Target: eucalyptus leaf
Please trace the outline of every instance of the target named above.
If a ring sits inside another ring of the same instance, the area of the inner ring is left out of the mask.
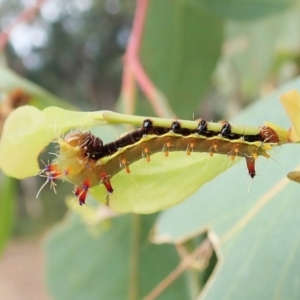
[[[290,144],[275,149],[269,160],[258,159],[258,175],[250,182],[243,173],[242,167],[238,164],[206,185],[183,203],[162,213],[159,218],[154,230],[153,241],[177,243],[194,233],[208,228],[214,233],[218,249],[221,255],[218,266],[198,299],[269,299],[273,298],[286,299],[298,299],[299,283],[298,267],[300,263],[299,256],[300,249],[298,224],[300,204],[298,195],[300,190],[298,184],[287,180],[286,175],[291,169],[300,168],[299,144]],[[279,101],[280,95],[293,89],[300,89],[300,80],[298,79],[280,88],[274,93],[251,106],[240,114],[234,121],[239,122],[256,123],[267,119],[285,127],[290,126],[290,121]]]
[[[53,231],[46,241],[47,265],[47,278],[50,291],[54,299],[85,299],[89,300],[100,299],[141,299],[153,289],[177,264],[179,260],[174,248],[169,245],[159,246],[151,244],[146,238],[156,216],[142,216],[127,215],[108,220],[99,224],[98,235],[91,235],[87,227],[83,225],[78,216],[74,216],[65,221],[64,225]],[[189,294],[183,275],[174,282],[171,288],[162,294],[163,299],[188,299]]]
[[[124,169],[111,179],[114,190],[113,194],[109,195],[109,205],[113,210],[121,213],[130,212],[146,214],[152,213],[167,208],[185,200],[191,194],[197,191],[203,185],[234,164],[238,159],[232,161],[226,156],[216,154],[212,159],[208,153],[193,153],[188,157],[185,152],[173,152],[166,158],[163,153],[152,154],[150,164],[145,159],[141,159],[130,166],[131,174],[127,174]],[[107,192],[103,185],[91,188],[91,195],[102,202],[105,202],[107,198]]]
[[[171,1],[151,0],[149,4],[140,53],[141,62],[146,71],[158,90],[167,96],[170,104],[180,118],[191,118],[200,100],[204,95],[207,90],[212,73],[220,56],[223,33],[223,24],[222,20],[197,7],[190,5],[190,1],[183,1],[179,0]]]
[[[244,20],[248,20],[266,17],[273,14],[279,13],[295,4],[297,0],[277,0],[279,1],[267,0],[254,1],[244,0],[187,0],[190,2],[205,8],[211,13],[214,13],[222,17],[226,18],[230,18]]]

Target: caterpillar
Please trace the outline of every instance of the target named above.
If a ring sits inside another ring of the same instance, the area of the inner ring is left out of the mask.
[[[229,156],[232,161],[237,157],[245,157],[249,176],[253,179],[256,175],[255,166],[255,161],[259,156],[270,157],[267,151],[279,143],[279,137],[273,129],[267,126],[260,127],[256,134],[241,134],[233,132],[232,127],[227,121],[222,121],[222,126],[220,131],[211,130],[205,120],[196,121],[194,129],[183,128],[179,120],[172,121],[169,127],[157,126],[149,119],[145,119],[141,127],[126,134],[112,142],[104,144],[102,140],[89,132],[75,131],[68,133],[64,137],[57,139],[60,149],[56,159],[39,173],[47,179],[42,188],[49,182],[54,189],[54,181],[60,178],[66,178],[76,185],[75,193],[80,205],[84,204],[89,188],[103,184],[109,196],[114,191],[110,179],[119,172],[124,169],[127,174],[131,173],[130,164],[142,158],[150,163],[152,154],[163,151],[165,157],[170,156],[171,151],[185,151],[188,156],[193,152],[206,152],[212,157],[215,153]]]

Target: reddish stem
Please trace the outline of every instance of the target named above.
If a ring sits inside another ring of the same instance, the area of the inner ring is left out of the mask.
[[[135,80],[134,75],[130,67],[126,64],[124,64],[123,74],[122,83],[122,93],[123,103],[125,103],[123,110],[124,114],[134,114],[135,107],[136,91]]]
[[[130,81],[125,78],[133,75],[136,81],[139,85],[141,89],[148,98],[158,116],[163,117],[172,114],[172,110],[165,99],[163,95],[155,86],[150,79],[148,75],[145,71],[141,63],[139,58],[139,54],[143,33],[144,26],[147,14],[148,4],[149,6],[149,0],[138,0],[136,10],[132,31],[127,49],[124,60],[124,68],[122,92],[126,95],[131,94],[125,91],[128,89],[133,90],[132,86],[126,85]],[[125,99],[131,108],[133,101],[129,101],[126,96]],[[131,81],[130,85],[134,85],[134,81]],[[127,72],[129,68],[132,72]]]

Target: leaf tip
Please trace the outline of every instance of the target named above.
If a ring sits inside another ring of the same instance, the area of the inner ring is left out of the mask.
[[[300,183],[300,171],[293,171],[289,173],[288,172],[287,177],[292,181],[294,181]]]
[[[300,95],[299,91],[295,90],[290,90],[280,96],[280,100],[288,116],[291,121],[292,125],[288,133],[288,141],[291,142],[299,142],[300,140],[300,117],[299,119],[300,113]]]

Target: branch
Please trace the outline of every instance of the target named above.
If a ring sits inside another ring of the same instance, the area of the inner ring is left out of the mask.
[[[168,287],[188,268],[194,263],[199,256],[201,256],[207,247],[207,243],[211,244],[210,243],[208,239],[202,242],[192,253],[186,256],[176,268],[149,293],[144,299],[145,300],[153,300],[155,299]]]
[[[127,76],[131,76],[131,72],[139,85],[141,89],[147,97],[156,113],[160,117],[164,117],[169,116],[174,114],[171,107],[170,107],[166,98],[155,86],[144,69],[140,61],[139,57],[139,53],[144,30],[144,26],[147,15],[147,11],[149,3],[149,0],[138,0],[137,5],[132,31],[126,53],[124,59],[124,70],[123,77],[122,94],[124,95],[128,95],[131,93],[126,91],[133,88],[125,84],[130,81],[126,79]],[[125,96],[124,98],[132,109],[132,102]],[[125,71],[128,69],[132,72]],[[134,81],[130,83],[134,85]]]

